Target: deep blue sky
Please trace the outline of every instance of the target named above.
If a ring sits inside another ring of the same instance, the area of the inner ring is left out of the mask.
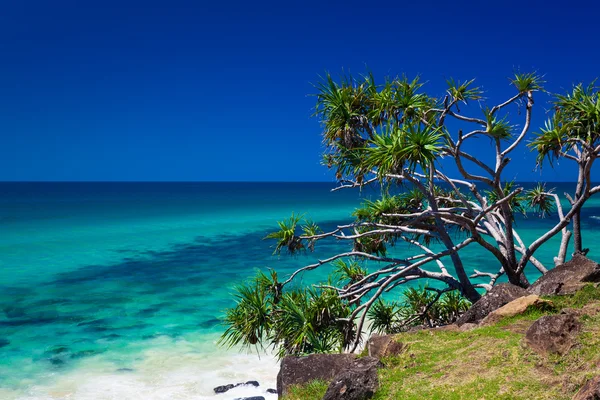
[[[431,92],[443,94],[445,77],[474,78],[487,90],[490,101],[512,94],[506,78],[517,68],[544,73],[550,90],[560,91],[579,81],[588,82],[600,74],[597,20],[600,9],[592,2],[511,2],[420,1],[416,2],[312,2],[142,1],[19,1],[3,2],[0,23],[0,180],[332,180],[331,174],[320,163],[320,129],[318,121],[310,117],[314,102],[312,85],[324,71],[363,73],[366,65],[376,75],[421,74]],[[539,179],[531,152],[516,153],[510,173],[520,180]],[[538,95],[533,127],[541,126],[549,99]],[[543,176],[549,180],[571,180],[576,178],[568,167]]]

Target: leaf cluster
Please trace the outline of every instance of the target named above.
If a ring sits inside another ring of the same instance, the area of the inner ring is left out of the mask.
[[[283,292],[282,285],[278,282],[276,273],[272,272],[270,276],[259,271],[253,279],[234,288],[235,306],[225,311],[223,321],[227,328],[219,342],[229,347],[238,346],[249,348],[274,346],[279,357],[337,351],[342,351],[356,336],[355,325],[339,320],[350,316],[351,308],[346,302],[340,299],[336,291],[332,289],[310,287]],[[353,279],[367,272],[351,264],[341,269]]]
[[[592,153],[594,148],[600,144],[600,93],[596,85],[593,83],[586,86],[582,84],[575,85],[570,93],[555,95],[554,104],[554,113],[545,123],[529,146],[537,152],[537,163],[541,166],[544,160],[548,160],[551,166],[555,161],[571,151],[574,147],[578,147],[578,151],[574,155],[583,159],[578,153],[588,154]]]
[[[457,290],[444,293],[437,300],[437,292],[424,287],[406,289],[399,302],[389,302],[379,299],[371,308],[368,315],[371,322],[371,331],[383,334],[397,333],[418,325],[439,326],[455,322],[470,306],[470,302],[466,299]]]

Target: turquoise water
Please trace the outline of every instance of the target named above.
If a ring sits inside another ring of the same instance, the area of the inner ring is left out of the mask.
[[[273,257],[270,242],[261,240],[277,221],[294,213],[305,212],[325,229],[349,220],[348,216],[360,200],[357,191],[330,192],[332,184],[317,183],[0,183],[0,399],[138,399],[196,399],[213,398],[213,386],[239,380],[258,379],[273,387],[277,365],[271,357],[222,350],[214,344],[223,328],[218,322],[223,310],[231,305],[231,285],[252,275],[256,268],[276,268],[283,276],[303,265],[347,248],[337,241],[317,245],[317,252],[298,257]],[[593,238],[600,225],[600,203],[594,199],[584,211],[587,240],[584,244],[592,249],[591,256],[600,254],[600,245]],[[520,217],[518,227],[524,240],[529,242],[554,221],[529,216],[526,221]],[[495,267],[487,255],[473,247],[466,250],[462,256],[471,268],[492,271]],[[542,248],[538,258],[550,265],[557,245],[556,241]],[[310,282],[326,275],[325,269],[305,278]],[[570,185],[555,185],[560,193]],[[369,197],[375,194],[367,190],[359,196]]]

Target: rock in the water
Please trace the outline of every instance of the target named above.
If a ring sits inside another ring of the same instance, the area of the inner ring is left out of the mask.
[[[538,353],[543,354],[553,353],[557,354],[564,355],[568,352],[575,342],[575,337],[581,328],[581,324],[573,314],[560,314],[542,317],[533,323],[526,333],[525,340],[528,346]]]
[[[236,387],[246,385],[257,387],[259,386],[259,382],[257,381],[246,381],[248,382],[243,382],[234,384],[230,384],[219,386],[218,386],[213,389],[215,393],[219,394],[220,393],[224,393]]]
[[[281,366],[277,378],[277,391],[280,397],[286,395],[290,386],[304,384],[314,380],[320,380],[329,381],[333,378],[340,372],[351,364],[357,357],[353,354],[312,354],[308,356],[302,357],[287,356],[281,362]]]
[[[528,293],[539,295],[552,295],[573,294],[588,283],[592,282],[600,282],[600,265],[580,254],[575,254],[571,260],[552,269],[536,281],[531,287],[527,289]]]
[[[226,384],[228,385],[224,385],[218,386],[213,389],[216,394],[224,393],[231,389],[232,389],[237,385],[231,384]]]
[[[598,376],[589,380],[578,392],[573,398],[572,400],[600,400],[600,376]]]
[[[371,399],[378,388],[378,369],[381,365],[378,359],[373,357],[364,357],[355,360],[351,365],[339,373],[335,377],[329,386],[323,400],[362,400]]]
[[[253,396],[251,397],[237,398],[233,400],[264,400],[266,399],[262,396]]]
[[[380,358],[384,357],[397,355],[401,353],[405,350],[406,346],[401,343],[396,341],[394,335],[373,335],[368,339],[367,345],[368,353],[370,357]]]
[[[277,390],[275,389],[270,388],[265,391],[268,393],[273,394],[277,394]]]
[[[503,318],[518,315],[524,313],[529,307],[533,307],[544,310],[553,308],[552,303],[549,301],[541,299],[536,294],[522,297],[516,299],[493,311],[484,318],[480,323],[481,326],[485,326],[492,325],[499,321]]]
[[[10,341],[6,339],[2,338],[0,338],[0,348],[8,346],[10,343]]]
[[[460,326],[466,323],[477,323],[485,318],[487,315],[512,301],[520,297],[526,296],[528,294],[525,289],[509,283],[506,283],[495,286],[480,299],[472,305],[470,309],[461,316],[455,323]]]

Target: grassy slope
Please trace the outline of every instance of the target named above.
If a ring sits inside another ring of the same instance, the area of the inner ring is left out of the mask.
[[[600,289],[589,286],[573,296],[549,297],[558,311],[567,307],[580,309],[583,329],[578,338],[578,344],[564,357],[552,355],[545,358],[524,347],[523,340],[526,330],[538,317],[558,312],[531,310],[522,315],[506,319],[493,326],[461,332],[447,330],[423,331],[398,335],[398,340],[409,345],[407,352],[399,356],[382,360],[388,367],[380,370],[380,388],[374,399],[488,399],[570,399],[587,379],[600,373]],[[308,386],[294,388],[285,400],[302,400],[321,399],[327,387],[325,382],[316,382]]]

